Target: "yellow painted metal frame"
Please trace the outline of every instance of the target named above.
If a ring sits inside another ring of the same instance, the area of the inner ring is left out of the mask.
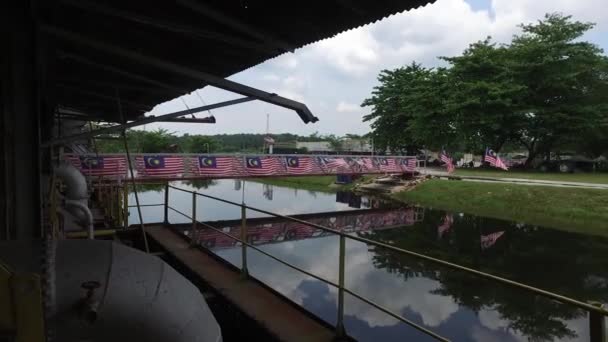
[[[4,333],[13,334],[16,342],[45,342],[44,312],[43,308],[41,282],[39,274],[30,273],[14,273],[5,265],[0,262],[0,332]]]

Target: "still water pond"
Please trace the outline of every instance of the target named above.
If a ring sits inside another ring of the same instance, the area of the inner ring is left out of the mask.
[[[209,183],[174,183],[179,187],[239,202],[243,199],[248,205],[288,215],[337,212],[333,214],[312,215],[312,221],[354,234],[474,268],[585,301],[608,303],[608,239],[510,222],[424,208],[418,208],[345,193],[338,194],[306,191],[231,180],[222,180]],[[453,341],[589,341],[587,313],[583,311],[432,264],[347,239],[346,273],[345,287]],[[338,237],[286,222],[267,222],[261,221],[250,226],[250,240],[265,251],[326,279],[337,282],[338,272]],[[249,251],[249,271],[254,276],[331,324],[335,324],[337,313],[337,290],[331,286],[293,270],[255,251]],[[347,332],[360,341],[432,341],[428,337],[354,297],[345,296],[345,321]],[[206,221],[240,219],[240,208],[198,197],[197,217]],[[202,234],[199,241],[230,262],[240,267],[240,250],[230,240],[209,232]],[[190,194],[173,190],[169,193],[171,206],[190,215],[192,210]],[[141,203],[163,203],[163,188],[149,188],[140,193]],[[163,213],[161,207],[145,207],[143,211],[144,222],[161,222]],[[188,222],[187,218],[171,211],[169,218],[172,223]],[[238,225],[226,223],[222,230],[238,236]],[[131,208],[131,223],[137,223],[137,213]],[[265,216],[248,210],[247,216],[252,218]]]

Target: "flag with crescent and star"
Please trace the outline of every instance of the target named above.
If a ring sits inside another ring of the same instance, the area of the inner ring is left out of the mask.
[[[414,158],[401,158],[399,164],[401,168],[404,172],[415,172],[416,170],[417,164],[417,160]]]
[[[320,169],[315,163],[313,158],[304,156],[285,156],[286,172],[289,174],[318,174],[323,172]]]
[[[395,158],[379,157],[375,158],[376,162],[376,164],[380,170],[380,171],[385,172],[395,172],[393,173],[401,172],[400,168],[395,162]]]
[[[238,161],[236,157],[230,156],[217,156],[201,155],[192,159],[192,164],[194,167],[190,166],[191,171],[197,175],[210,175],[224,177],[240,176],[238,169],[235,165],[238,165]]]
[[[245,169],[248,175],[257,176],[263,176],[284,174],[285,170],[284,166],[279,157],[259,157],[244,157]]]
[[[325,173],[334,173],[339,171],[346,173],[350,173],[350,169],[348,163],[344,158],[338,157],[317,157],[317,161],[319,165]]]
[[[127,163],[126,157],[122,155],[82,156],[72,154],[68,154],[63,157],[69,161],[72,165],[78,169],[86,176],[90,176],[119,177],[126,177]]]
[[[150,156],[136,157],[136,165],[138,173],[138,176],[149,177],[176,177],[184,172],[184,163],[182,157],[174,156],[166,156],[156,155],[154,156]]]

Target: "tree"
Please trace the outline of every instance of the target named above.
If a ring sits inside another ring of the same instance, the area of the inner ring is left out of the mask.
[[[514,77],[511,65],[512,54],[508,47],[494,45],[489,38],[470,45],[461,56],[453,57],[441,57],[452,65],[449,70],[450,86],[445,95],[446,99],[446,109],[458,130],[458,137],[471,150],[482,151],[488,146],[498,153],[507,141],[517,139],[524,123],[521,112],[521,99],[524,95],[526,89],[524,85],[514,82]]]
[[[343,142],[341,138],[336,136],[332,134],[333,135],[328,135],[323,138],[328,142],[329,142],[330,147],[335,151],[342,151],[343,147]]]
[[[452,130],[449,125],[431,125],[437,122],[433,114],[439,114],[442,108],[440,104],[441,98],[436,97],[437,87],[442,88],[443,82],[443,69],[427,69],[413,62],[411,65],[393,70],[382,70],[378,77],[379,86],[374,87],[371,97],[363,100],[362,107],[372,107],[372,112],[364,117],[364,121],[371,121],[372,135],[375,147],[379,150],[387,150],[414,153],[425,143],[431,143],[425,137],[434,129],[438,129],[444,132]],[[423,120],[432,117],[428,125],[423,125]],[[441,138],[433,143],[446,140]],[[416,122],[417,118],[422,120]]]
[[[521,25],[523,33],[515,37],[510,47],[513,53],[513,65],[516,81],[526,86],[527,91],[523,100],[526,112],[525,123],[519,132],[521,142],[529,151],[528,165],[540,153],[548,154],[555,145],[592,129],[602,120],[602,116],[608,108],[608,99],[605,91],[608,80],[607,59],[598,47],[590,43],[578,40],[595,24],[572,21],[571,17],[558,14],[546,14],[545,19],[535,24]]]
[[[392,70],[382,70],[378,77],[379,85],[374,88],[370,98],[365,99],[361,106],[371,108],[371,113],[363,118],[371,123],[373,140],[378,148],[396,151],[410,150],[423,146],[435,149],[449,147],[481,152],[488,146],[498,152],[506,145],[513,149],[523,145],[529,152],[528,165],[539,154],[547,155],[556,148],[566,146],[577,149],[585,145],[603,143],[605,135],[599,127],[606,127],[608,108],[608,59],[596,45],[579,40],[583,34],[594,26],[590,23],[582,23],[560,14],[549,14],[536,24],[522,25],[522,34],[514,37],[511,44],[499,45],[492,43],[490,38],[470,45],[460,56],[440,58],[449,63],[447,68],[427,69],[416,63]],[[603,148],[594,148],[596,154]]]
[[[211,137],[207,136],[199,135],[185,135],[180,139],[183,152],[190,153],[209,153],[213,152],[217,150],[217,141]]]

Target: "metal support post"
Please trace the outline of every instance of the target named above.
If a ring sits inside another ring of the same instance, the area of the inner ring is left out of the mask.
[[[169,184],[168,181],[165,185],[164,202],[164,220],[163,222],[166,226],[167,225],[169,224],[168,215],[169,194]]]
[[[339,273],[338,306],[338,313],[336,329],[336,338],[342,338],[346,336],[344,324],[344,294],[345,272],[345,241],[346,239],[344,235],[340,235],[339,260]]]
[[[590,311],[589,314],[589,322],[590,342],[607,342],[606,335],[606,317],[599,313]],[[603,308],[603,304],[596,302],[591,302],[590,304]]]
[[[242,265],[241,269],[242,275],[244,278],[248,277],[247,256],[247,247],[245,243],[247,240],[246,214],[246,209],[244,205],[241,205],[241,232],[240,237],[243,242],[242,245]]]
[[[128,201],[129,190],[128,183],[125,182],[123,186],[123,225],[124,229],[128,229],[129,223],[129,199]]]
[[[114,198],[115,194],[114,187],[113,185],[109,184],[109,211],[110,221],[112,224],[113,225],[115,224],[114,207]]]
[[[192,246],[198,244],[198,240],[197,225],[197,221],[196,216],[197,218],[196,212],[197,204],[196,206],[197,200],[197,194],[196,192],[192,192],[192,225],[191,240],[191,244]]]

